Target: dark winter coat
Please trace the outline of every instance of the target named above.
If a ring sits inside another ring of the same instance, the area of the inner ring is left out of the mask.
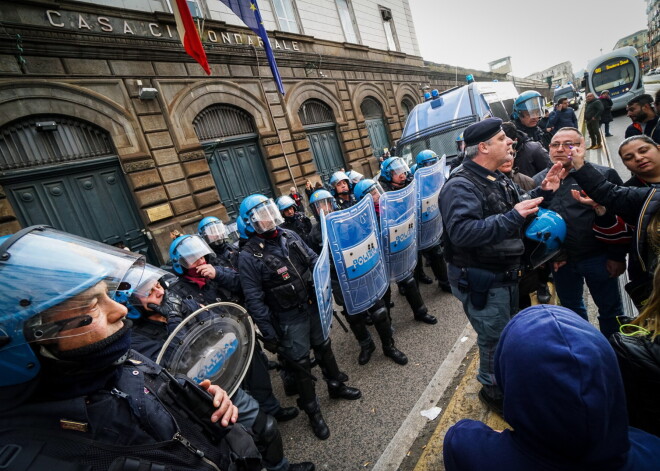
[[[611,98],[603,96],[599,98],[603,105],[603,111],[601,115],[600,122],[603,123],[608,123],[613,121],[613,118],[611,110],[613,105]]]

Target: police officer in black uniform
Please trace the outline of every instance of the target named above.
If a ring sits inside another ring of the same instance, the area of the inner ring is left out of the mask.
[[[346,173],[342,171],[337,171],[330,177],[329,184],[331,188],[330,192],[334,196],[337,207],[340,210],[346,209],[354,205],[356,202],[351,190],[351,183],[350,179]]]
[[[263,195],[255,194],[243,199],[240,208],[240,218],[257,233],[249,238],[239,255],[239,272],[248,310],[261,332],[265,348],[272,352],[279,352],[290,362],[295,364],[294,368],[299,395],[298,406],[307,413],[315,435],[320,439],[328,439],[330,432],[321,413],[313,382],[309,352],[311,347],[326,379],[330,397],[354,400],[362,396],[358,389],[346,386],[347,376],[339,370],[329,338],[324,340],[312,282],[312,270],[318,256],[295,233],[279,227],[282,218],[274,202]]]
[[[469,126],[464,133],[466,146],[464,163],[456,169],[442,189],[439,199],[444,227],[443,237],[452,293],[462,302],[468,318],[477,333],[480,358],[480,364],[477,378],[483,386],[479,394],[480,399],[501,414],[502,394],[496,383],[493,368],[494,353],[501,332],[511,317],[517,310],[517,287],[521,271],[524,248],[522,232],[526,217],[535,214],[543,198],[550,198],[560,183],[561,165],[555,165],[540,186],[526,195],[497,168],[513,157],[512,140],[503,132],[500,118],[490,118]]]

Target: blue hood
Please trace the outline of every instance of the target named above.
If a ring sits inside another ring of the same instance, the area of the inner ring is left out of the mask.
[[[620,469],[625,462],[630,445],[628,434],[628,422],[623,385],[615,354],[604,336],[590,324],[568,309],[556,306],[539,305],[526,309],[512,319],[503,332],[495,356],[495,372],[497,380],[504,393],[504,417],[514,430],[511,436],[514,442],[543,460],[565,464],[561,469]]]

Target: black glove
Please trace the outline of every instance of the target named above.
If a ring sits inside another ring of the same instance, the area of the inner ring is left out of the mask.
[[[263,340],[262,338],[263,347],[269,352],[274,354],[278,353],[280,346],[278,341],[277,338],[272,338],[268,339],[264,338]]]
[[[153,303],[146,304],[148,308],[160,314],[167,319],[176,318],[180,320],[184,317],[183,310],[183,301],[181,297],[174,293],[168,292],[163,298],[160,306]]]

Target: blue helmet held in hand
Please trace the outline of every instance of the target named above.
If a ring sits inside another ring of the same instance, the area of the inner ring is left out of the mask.
[[[526,257],[529,261],[529,265],[535,268],[546,262],[558,253],[566,237],[567,230],[565,221],[557,212],[540,207],[533,220],[529,223],[525,229]]]

